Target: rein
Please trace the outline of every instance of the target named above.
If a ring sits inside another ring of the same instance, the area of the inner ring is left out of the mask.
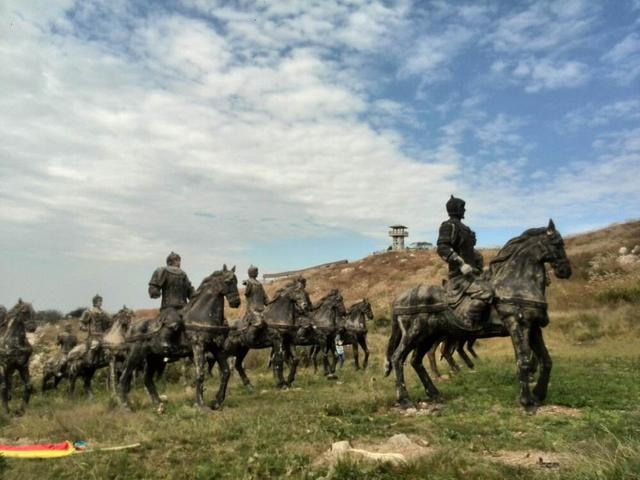
[[[547,302],[541,301],[537,301],[519,298],[517,297],[501,298],[495,297],[495,304],[504,304],[527,308],[535,308],[542,309],[546,310],[548,306]]]

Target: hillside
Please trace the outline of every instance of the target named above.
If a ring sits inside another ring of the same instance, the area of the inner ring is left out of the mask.
[[[366,296],[370,301],[377,315],[382,316],[388,315],[390,303],[395,296],[407,288],[418,283],[439,284],[447,273],[446,265],[437,255],[435,251],[405,251],[373,255],[348,264],[309,270],[304,275],[307,279],[307,288],[313,300],[319,298],[332,288],[340,289],[348,306]],[[567,253],[572,263],[574,274],[570,281],[560,281],[554,279],[549,291],[549,298],[552,308],[576,308],[598,306],[591,297],[585,298],[583,288],[596,295],[621,284],[638,282],[638,270],[624,270],[616,264],[617,253],[620,247],[626,246],[630,249],[636,245],[640,245],[640,220],[614,225],[595,231],[572,236],[565,239]],[[270,294],[290,280],[284,279],[267,284]],[[483,250],[486,266],[497,250]]]

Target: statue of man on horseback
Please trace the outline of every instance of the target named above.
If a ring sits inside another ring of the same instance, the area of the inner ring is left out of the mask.
[[[476,234],[462,222],[465,214],[465,201],[452,195],[445,205],[450,218],[441,224],[437,244],[437,253],[449,265],[449,278],[447,284],[447,300],[449,304],[456,312],[463,322],[465,326],[471,329],[479,327],[485,317],[494,294],[489,284],[480,277],[483,267],[483,257],[475,248],[476,242]]]
[[[97,293],[92,300],[92,307],[84,311],[80,320],[81,325],[81,329],[87,331],[86,344],[89,357],[88,361],[93,364],[98,358],[101,341],[104,332],[110,327],[111,321],[109,316],[102,308],[103,298]]]
[[[259,271],[257,267],[251,265],[248,270],[248,274],[249,278],[243,282],[245,286],[245,296],[247,299],[247,310],[255,314],[259,317],[265,306],[269,300],[265,290],[263,286],[257,278]]]
[[[78,342],[77,337],[73,333],[71,324],[66,324],[62,333],[57,336],[56,345],[60,347],[61,354],[65,356],[76,346]]]
[[[151,298],[161,298],[161,320],[171,322],[180,320],[179,312],[187,303],[190,298],[194,295],[195,291],[187,275],[181,268],[181,258],[179,254],[171,252],[166,260],[166,266],[159,267],[155,270],[149,283],[148,293]]]

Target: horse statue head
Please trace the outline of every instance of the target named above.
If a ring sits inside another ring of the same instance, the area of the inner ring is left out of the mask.
[[[550,264],[556,276],[561,279],[569,279],[572,273],[571,265],[566,253],[562,236],[556,229],[553,220],[549,220],[548,227],[527,229],[523,234],[509,241],[498,253],[489,266],[488,277],[495,291],[498,298],[509,298],[515,296],[519,296],[530,300],[543,302],[545,298],[545,289],[547,282],[545,264]]]
[[[0,343],[6,348],[14,346],[19,347],[29,345],[26,336],[27,331],[31,332],[35,331],[35,323],[32,321],[35,316],[35,311],[30,303],[22,301],[20,298],[16,305],[6,313],[5,319],[0,328]]]
[[[112,323],[109,329],[104,334],[102,341],[104,346],[117,345],[124,343],[127,332],[128,332],[132,322],[135,317],[135,312],[124,305],[112,318]]]
[[[294,281],[277,291],[274,296],[265,307],[263,315],[267,324],[274,325],[278,325],[293,326],[297,324],[299,319],[305,317],[310,310],[311,305],[304,284],[298,281]]]
[[[366,323],[367,319],[372,320],[373,318],[373,313],[371,305],[367,298],[363,298],[362,300],[352,305],[347,312],[346,317],[345,328],[348,330],[355,330],[366,331],[367,329]]]
[[[335,329],[337,325],[337,321],[346,315],[347,311],[345,306],[343,297],[337,289],[332,289],[326,296],[319,300],[313,310],[313,322],[318,327]]]
[[[186,322],[193,322],[214,325],[222,325],[224,322],[224,299],[226,298],[231,308],[238,308],[241,302],[237,286],[237,278],[235,274],[236,267],[234,266],[229,270],[225,264],[221,270],[215,271],[209,276],[204,278],[194,295],[182,311],[182,316]]]

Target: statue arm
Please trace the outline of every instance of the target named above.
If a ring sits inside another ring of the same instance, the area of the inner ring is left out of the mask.
[[[187,299],[192,299],[195,295],[196,291],[189,279],[185,273],[185,280],[187,292]]]
[[[164,270],[161,266],[160,268],[156,269],[153,274],[149,282],[149,286],[148,291],[150,298],[161,298],[161,289],[164,282]]]
[[[481,252],[475,249],[474,250],[474,254],[475,258],[476,268],[481,271],[484,269],[484,258]]]
[[[443,222],[440,227],[439,232],[437,243],[437,253],[445,262],[449,262],[453,255],[457,255],[453,247],[452,242],[453,242],[454,226],[449,222]]]
[[[88,309],[83,312],[83,313],[80,319],[80,330],[87,330],[89,324],[91,319],[90,316],[89,310]]]

